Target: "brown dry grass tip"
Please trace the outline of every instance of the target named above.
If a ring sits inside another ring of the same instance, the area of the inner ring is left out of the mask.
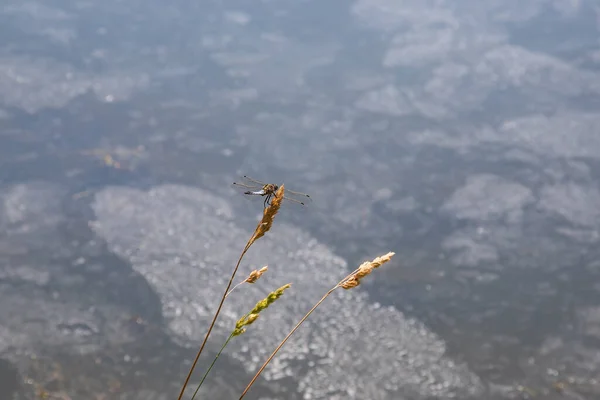
[[[349,277],[341,282],[339,286],[345,289],[350,289],[355,287],[360,284],[360,280],[367,276],[375,269],[379,267],[383,264],[389,261],[395,253],[394,252],[390,252],[386,254],[378,257],[373,260],[362,263]]]
[[[290,287],[291,287],[291,284],[287,284],[272,292],[265,298],[257,303],[253,309],[247,314],[238,320],[232,336],[239,336],[245,332],[245,326],[251,325],[258,318],[260,313],[267,308],[283,295],[284,291]]]
[[[252,284],[262,277],[262,276],[268,269],[267,265],[258,270],[254,270],[249,274],[247,278],[237,284],[232,288],[229,291],[226,296],[227,297],[235,290],[243,284],[248,283]]]
[[[258,270],[253,270],[246,279],[245,282],[248,283],[252,284],[256,282],[268,269],[268,268],[269,267],[265,266]]]
[[[248,247],[267,232],[269,231],[273,223],[274,218],[281,206],[281,204],[284,198],[285,189],[283,183],[273,196],[268,207],[265,208],[263,212],[263,216],[256,228],[254,234],[249,243]]]

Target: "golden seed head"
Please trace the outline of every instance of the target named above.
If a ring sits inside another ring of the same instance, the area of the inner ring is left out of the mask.
[[[355,287],[359,285],[359,281],[354,275],[346,280],[340,285],[342,288],[347,290]]]
[[[371,263],[375,269],[376,268],[389,261],[395,254],[394,252],[390,252],[382,256],[375,258]]]
[[[389,261],[395,253],[394,252],[390,252],[382,256],[376,258],[372,261],[368,261],[361,264],[354,273],[351,277],[341,283],[340,286],[345,289],[350,289],[355,287],[359,285],[361,279],[368,275],[376,268]]]
[[[249,275],[245,282],[250,283],[254,283],[267,271],[268,267],[266,266],[264,267],[263,267],[259,270],[253,270]]]
[[[371,262],[364,262],[364,263],[360,265],[355,274],[355,275],[357,279],[361,279],[371,273],[374,268]]]
[[[275,193],[272,198],[270,205],[264,209],[263,216],[256,229],[253,237],[250,242],[250,245],[255,241],[261,237],[270,230],[275,216],[279,210],[283,199],[285,190],[283,183]]]

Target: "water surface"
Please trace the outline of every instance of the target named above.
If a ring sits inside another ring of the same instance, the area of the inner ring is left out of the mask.
[[[599,170],[600,138],[600,11],[593,1],[397,1],[392,0],[242,2],[57,2],[7,2],[0,18],[0,176],[0,384],[2,396],[68,393],[71,398],[172,398],[184,376],[234,260],[260,213],[261,201],[246,202],[228,186],[238,175],[247,174],[311,193],[315,200],[308,210],[287,206],[278,217],[273,232],[249,254],[244,273],[268,263],[271,269],[265,279],[230,302],[208,349],[214,353],[238,316],[271,289],[291,281],[290,299],[229,349],[206,384],[207,398],[235,398],[274,344],[328,287],[361,262],[393,249],[397,256],[356,290],[335,295],[295,337],[261,379],[250,398],[322,399],[539,398],[593,399],[600,394],[598,375],[600,353]]]

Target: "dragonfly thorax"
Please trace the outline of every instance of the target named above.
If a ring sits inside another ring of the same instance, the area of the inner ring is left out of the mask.
[[[263,191],[267,194],[272,194],[276,192],[278,190],[279,186],[274,184],[267,184],[263,186]]]

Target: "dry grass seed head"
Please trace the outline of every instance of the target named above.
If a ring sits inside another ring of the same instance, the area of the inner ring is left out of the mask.
[[[263,216],[256,229],[253,237],[250,243],[251,244],[262,236],[269,231],[272,225],[275,216],[279,210],[285,193],[284,185],[282,184],[274,195],[268,207],[265,208],[263,212]]]
[[[269,269],[266,265],[259,270],[253,270],[249,275],[245,282],[253,284],[254,283]]]
[[[355,278],[360,280],[361,279],[366,276],[370,274],[374,268],[371,263],[372,262],[363,262],[358,268],[354,276]]]
[[[344,289],[350,289],[355,287],[359,285],[359,281],[355,276],[351,276],[351,277],[344,281],[340,286]]]
[[[382,256],[377,257],[372,261],[368,261],[361,264],[353,275],[341,283],[340,286],[345,289],[350,289],[355,287],[360,284],[360,280],[371,273],[374,269],[379,267],[383,264],[389,261],[395,253],[394,252],[390,252]]]
[[[396,254],[393,252],[388,252],[388,253],[382,256],[380,256],[376,258],[372,261],[371,262],[374,268],[377,268],[383,264],[386,263],[391,260],[391,258]]]

